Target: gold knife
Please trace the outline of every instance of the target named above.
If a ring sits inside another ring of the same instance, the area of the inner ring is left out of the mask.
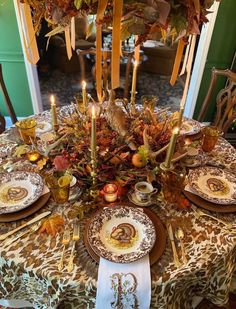
[[[12,238],[8,239],[4,242],[4,246],[8,246],[10,245],[23,236],[30,233],[35,232],[40,228],[41,224],[40,221],[39,223],[34,225],[29,229],[28,229],[25,231],[21,231],[18,235],[14,237],[14,235]]]
[[[4,240],[8,237],[12,235],[22,229],[34,223],[51,214],[51,211],[46,211],[48,212],[44,212],[40,214],[34,218],[18,227],[15,229],[8,232],[4,234],[0,235],[0,240]]]
[[[179,267],[180,266],[180,262],[178,256],[174,240],[174,238],[172,226],[170,222],[167,222],[167,229],[168,233],[171,243],[173,254],[174,262],[176,267]]]

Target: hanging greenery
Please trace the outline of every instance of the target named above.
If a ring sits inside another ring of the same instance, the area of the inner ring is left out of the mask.
[[[122,31],[121,35],[122,39],[128,38],[130,35],[134,34],[139,36],[137,44],[145,40],[153,34],[159,32],[164,39],[170,35],[174,40],[189,34],[198,34],[200,25],[208,21],[207,16],[209,9],[215,0],[141,0],[137,1],[131,0],[124,0],[123,8],[122,27]],[[83,16],[97,13],[98,3],[104,0],[22,0],[20,1],[30,5],[32,9],[34,27],[36,33],[39,32],[41,20],[45,18],[55,31],[70,25],[71,18],[75,16]],[[113,13],[113,0],[108,0],[105,13],[102,22],[105,27],[111,25]]]

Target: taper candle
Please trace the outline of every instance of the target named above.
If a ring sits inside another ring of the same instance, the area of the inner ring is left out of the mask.
[[[56,107],[55,99],[54,95],[52,95],[50,96],[51,106],[51,110],[52,124],[54,128],[58,126],[57,114]]]
[[[91,158],[94,162],[96,158],[96,114],[95,107],[93,104],[92,108],[92,112],[91,127]]]
[[[136,60],[134,63],[133,71],[132,82],[131,96],[134,96],[135,98],[136,90],[137,74],[138,63]]]
[[[165,168],[169,169],[171,164],[171,162],[175,148],[177,137],[179,133],[179,128],[177,127],[173,129],[172,134],[169,145],[167,151],[165,162],[164,161]]]
[[[84,111],[86,114],[87,104],[87,99],[86,86],[86,82],[84,81],[82,81],[82,95],[83,99]]]

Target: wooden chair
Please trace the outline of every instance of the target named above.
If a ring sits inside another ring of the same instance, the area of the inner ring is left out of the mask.
[[[210,85],[206,96],[203,103],[197,120],[201,122],[204,121],[205,115],[208,108],[213,90],[217,80],[218,76],[223,76],[228,78],[227,84],[226,84],[225,88],[221,89],[217,95],[216,100],[216,112],[215,119],[213,124],[225,133],[227,132],[229,128],[232,123],[236,118],[236,73],[233,72],[227,69],[225,70],[221,70],[213,68],[212,72]]]
[[[18,121],[13,107],[9,96],[4,82],[2,70],[2,66],[0,63],[0,90],[2,91],[4,100],[6,104],[7,110],[11,119],[13,124]],[[1,114],[0,116],[0,133],[2,133],[5,129],[5,119]]]

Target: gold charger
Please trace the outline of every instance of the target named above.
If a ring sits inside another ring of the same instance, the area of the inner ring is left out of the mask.
[[[199,196],[192,193],[188,191],[184,190],[183,191],[184,195],[193,203],[197,206],[198,206],[204,209],[216,212],[223,213],[229,213],[236,212],[236,204],[221,205],[210,202],[206,200],[205,200]]]

